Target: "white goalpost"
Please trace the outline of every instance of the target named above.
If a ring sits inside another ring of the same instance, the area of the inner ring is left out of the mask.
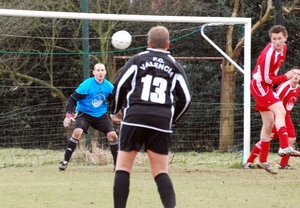
[[[244,75],[244,112],[243,141],[243,163],[246,163],[247,158],[250,154],[250,150],[251,108],[251,98],[249,86],[250,86],[251,74],[251,18],[243,18],[221,17],[208,17],[186,16],[169,16],[147,15],[128,15],[114,14],[92,13],[61,12],[49,11],[20,10],[6,9],[0,9],[0,16],[15,16],[28,17],[51,18],[74,19],[101,20],[129,21],[150,22],[169,22],[192,23],[205,23],[201,31],[201,35],[214,47]],[[209,26],[218,25],[229,25],[240,24],[244,25],[244,66],[242,67],[236,63],[204,34],[203,30],[205,26]]]

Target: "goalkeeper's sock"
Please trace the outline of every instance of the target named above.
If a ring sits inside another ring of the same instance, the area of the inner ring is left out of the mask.
[[[249,157],[247,161],[249,163],[254,163],[254,161],[260,153],[261,149],[261,143],[260,141],[256,143],[253,148]]]
[[[261,147],[260,158],[260,162],[267,162],[267,160],[270,148],[270,140],[266,141],[261,141]]]
[[[68,143],[67,142],[66,152],[65,150],[64,160],[68,162],[69,162],[72,155],[76,148],[78,141],[79,140],[77,140],[72,137],[71,137]]]
[[[118,142],[110,142],[110,148],[113,159],[114,167],[116,167],[116,164],[118,152]]]
[[[163,204],[164,208],[174,208],[176,207],[176,203],[175,194],[171,179],[167,173],[161,173],[154,178],[157,185],[158,190],[161,200]]]
[[[114,208],[125,208],[126,206],[127,200],[129,193],[130,180],[130,176],[129,172],[121,170],[117,170],[115,173],[114,185],[113,190],[114,204]]]

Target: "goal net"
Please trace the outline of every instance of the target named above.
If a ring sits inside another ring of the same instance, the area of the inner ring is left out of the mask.
[[[182,65],[186,71],[191,86],[192,96],[192,101],[190,109],[174,130],[170,157],[170,162],[180,162],[176,153],[185,153],[185,162],[197,156],[196,163],[233,165],[242,163],[250,151],[250,140],[251,100],[248,88],[250,81],[251,64],[250,62],[251,18],[243,18],[176,16],[128,15],[87,13],[52,12],[0,9],[1,22],[14,22],[16,29],[7,24],[2,24],[0,35],[2,45],[1,52],[1,65],[0,74],[1,78],[0,145],[0,166],[15,165],[35,165],[51,163],[56,163],[62,159],[66,143],[72,132],[72,128],[63,128],[62,123],[65,113],[65,104],[68,97],[86,77],[91,76],[90,70],[96,62],[103,62],[109,70],[107,77],[111,82],[128,57],[145,49],[147,32],[151,26],[164,25],[169,29],[171,41],[171,53]],[[109,146],[106,138],[101,134],[92,130],[81,140],[77,153],[71,160],[93,164],[104,164],[111,163],[111,156],[107,150]],[[226,32],[229,24],[237,28],[235,43],[244,37],[244,48],[238,63],[233,62],[225,53]],[[123,28],[131,33],[133,40],[132,44],[128,49],[122,50],[113,49],[110,43],[111,34]],[[228,61],[235,65],[235,73],[233,80],[224,75],[224,66]],[[227,110],[233,113],[228,117],[233,123],[223,125],[220,116],[222,112]],[[221,96],[226,96],[233,95],[231,102],[221,103]],[[224,82],[234,83],[231,88],[225,89],[221,87]],[[224,131],[224,127],[232,128],[232,131]]]

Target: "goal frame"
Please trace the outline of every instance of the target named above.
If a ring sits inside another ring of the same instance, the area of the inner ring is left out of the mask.
[[[240,24],[244,25],[244,65],[242,70],[235,62],[234,64],[244,75],[244,117],[243,140],[243,162],[245,163],[247,158],[250,154],[250,142],[251,116],[251,96],[249,88],[250,85],[251,75],[251,18],[223,17],[208,17],[186,16],[170,16],[148,15],[133,15],[115,14],[93,13],[66,12],[46,11],[24,10],[4,9],[0,9],[0,16],[13,16],[47,18],[77,19],[96,20],[105,20],[126,21],[149,22],[170,22],[193,23],[202,23],[209,24],[207,23],[217,24],[221,23],[225,25],[229,25]],[[232,62],[232,60],[225,56],[225,58]]]

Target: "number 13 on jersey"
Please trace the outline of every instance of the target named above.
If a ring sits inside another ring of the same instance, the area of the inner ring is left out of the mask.
[[[143,86],[142,92],[141,99],[145,101],[149,101],[157,103],[164,104],[166,100],[166,96],[167,82],[168,81],[163,78],[159,77],[154,77],[154,79],[152,75],[147,75],[141,79]],[[153,92],[151,92],[151,86],[153,86],[155,87],[155,91]]]

